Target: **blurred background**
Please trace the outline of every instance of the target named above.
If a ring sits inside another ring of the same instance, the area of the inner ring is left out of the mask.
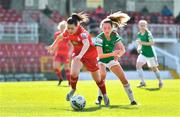
[[[53,72],[52,59],[52,55],[48,54],[44,47],[53,42],[53,36],[55,31],[57,31],[57,24],[61,21],[66,19],[71,13],[83,11],[89,14],[90,18],[88,24],[85,24],[88,31],[89,31],[93,38],[100,32],[99,25],[100,21],[111,13],[120,10],[125,13],[128,13],[131,18],[127,26],[118,30],[119,34],[124,38],[123,42],[126,48],[126,54],[119,60],[129,77],[137,77],[135,69],[136,61],[138,55],[136,51],[136,45],[135,41],[138,30],[137,27],[137,23],[140,19],[144,19],[148,21],[150,30],[153,34],[156,48],[155,48],[158,56],[158,60],[160,64],[161,75],[165,78],[179,78],[180,72],[180,4],[180,0],[0,0],[0,81],[22,81],[51,80],[55,80],[56,76]],[[84,71],[81,75],[86,73],[86,69],[84,68],[81,70]]]

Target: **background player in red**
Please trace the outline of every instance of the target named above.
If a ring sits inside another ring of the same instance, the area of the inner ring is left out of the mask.
[[[70,75],[69,60],[72,53],[72,49],[73,47],[71,43],[67,40],[63,40],[59,42],[57,48],[55,49],[54,58],[53,64],[54,70],[57,76],[59,81],[58,85],[60,85],[63,80],[62,73],[63,72],[61,72],[64,67],[65,73],[66,78],[68,81],[70,85]],[[55,40],[59,34],[63,33],[63,32],[65,29],[67,25],[66,21],[63,21],[59,23],[57,27],[59,29],[57,30],[59,31],[55,32],[54,37]]]
[[[88,20],[87,15],[82,13],[77,13],[79,14],[74,13],[68,18],[67,23],[67,29],[64,33],[59,35],[52,45],[48,47],[48,51],[50,51],[54,49],[56,47],[58,42],[63,39],[67,39],[70,40],[74,47],[73,54],[73,58],[71,64],[71,79],[70,77],[71,90],[67,95],[66,99],[68,102],[73,95],[76,89],[76,85],[78,80],[78,76],[82,67],[83,63],[91,73],[92,76],[102,93],[103,95],[104,101],[106,106],[110,105],[109,104],[109,99],[106,94],[106,88],[103,80],[101,80],[98,66],[97,57],[98,56],[96,48],[93,44],[90,36],[88,32],[81,26],[80,25],[81,22],[87,22]]]

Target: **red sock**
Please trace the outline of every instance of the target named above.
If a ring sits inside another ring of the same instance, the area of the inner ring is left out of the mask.
[[[63,80],[63,78],[60,70],[58,69],[54,69],[55,72],[58,78],[58,80]]]
[[[69,82],[70,80],[70,70],[68,69],[65,70],[66,78]]]
[[[74,89],[76,89],[76,85],[78,80],[78,77],[72,77],[71,75],[70,80],[71,88]]]
[[[106,94],[106,88],[105,84],[103,80],[101,80],[101,81],[97,83],[96,81],[96,83],[101,91],[103,95]]]

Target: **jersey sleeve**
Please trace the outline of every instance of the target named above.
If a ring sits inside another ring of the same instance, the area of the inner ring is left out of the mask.
[[[140,32],[138,32],[136,36],[137,41],[138,40],[142,40],[140,38]]]
[[[55,41],[58,35],[55,33],[54,35],[54,39]]]
[[[54,40],[56,40],[57,36],[61,33],[58,32],[55,32],[54,35]]]
[[[151,32],[149,30],[148,33],[148,39],[149,41],[153,41],[153,37]]]
[[[68,40],[68,34],[67,30],[63,32],[62,35],[64,40]]]
[[[66,31],[64,31],[62,35],[64,36],[62,37],[67,37],[68,35],[67,29]]]
[[[115,33],[115,43],[116,43],[120,41],[122,41],[122,37],[117,33]]]
[[[103,45],[103,40],[101,36],[102,35],[98,35],[95,40],[95,46],[99,46],[102,47]]]

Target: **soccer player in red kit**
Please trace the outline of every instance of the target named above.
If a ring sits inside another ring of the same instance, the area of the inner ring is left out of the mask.
[[[93,44],[90,36],[88,32],[81,26],[80,25],[81,22],[85,22],[88,21],[87,15],[82,13],[73,13],[67,20],[67,28],[63,33],[59,35],[52,45],[48,47],[48,51],[50,52],[51,51],[57,46],[58,42],[63,40],[64,39],[70,40],[73,45],[74,49],[73,52],[73,56],[71,64],[71,78],[70,76],[71,91],[67,94],[66,99],[68,101],[69,101],[71,97],[72,97],[76,90],[76,85],[78,80],[78,76],[82,67],[83,63],[87,68],[89,72],[90,71],[92,76],[100,90],[102,91],[103,96],[105,105],[108,106],[109,104],[109,99],[107,95],[106,94],[106,89],[104,81],[100,79],[100,74],[98,66],[97,58],[98,56],[96,48]]]
[[[58,43],[58,47],[55,49],[54,58],[53,64],[54,70],[57,76],[59,81],[58,85],[60,85],[63,80],[62,73],[61,74],[62,68],[63,67],[64,67],[66,78],[67,79],[69,84],[70,84],[70,75],[69,60],[70,56],[72,52],[72,48],[73,48],[71,43],[67,40],[63,40]],[[67,24],[66,25],[66,21],[63,21],[59,23],[57,29],[58,27],[58,31],[56,33],[55,31],[54,38],[55,39],[56,39],[58,35],[62,33],[65,29]]]

